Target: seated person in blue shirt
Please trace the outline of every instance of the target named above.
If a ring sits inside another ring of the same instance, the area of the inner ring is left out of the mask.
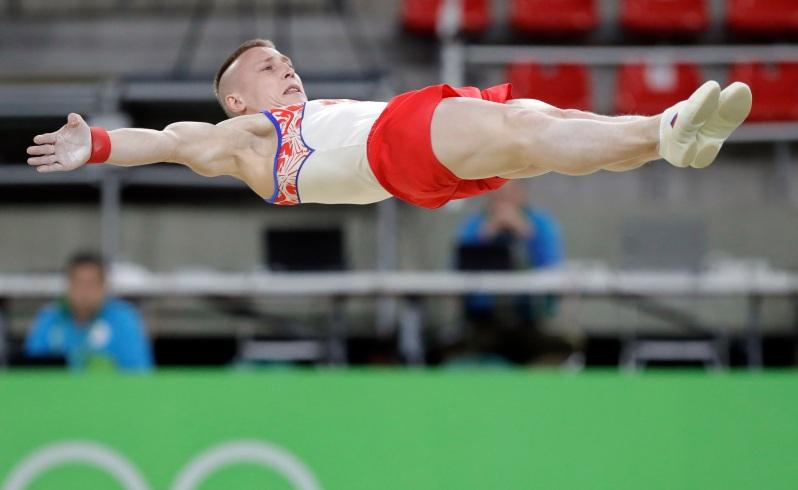
[[[151,350],[142,319],[132,305],[122,300],[107,297],[105,267],[101,256],[90,253],[81,253],[70,259],[67,268],[68,287],[65,297],[43,307],[39,312],[26,339],[25,348],[27,356],[36,357],[64,356],[71,369],[117,369],[121,371],[141,371],[151,369],[153,364]]]
[[[517,270],[552,267],[562,262],[564,253],[560,227],[556,218],[544,210],[529,205],[523,184],[513,181],[487,195],[487,206],[465,218],[458,235],[458,246],[468,245],[499,246],[507,247],[511,262],[510,268]],[[465,297],[464,316],[472,328],[471,334],[477,337],[480,350],[492,352],[507,360],[523,363],[529,362],[536,354],[530,350],[543,348],[537,327],[541,318],[553,315],[556,309],[557,298],[550,295],[540,296],[521,295],[512,297],[475,294]]]

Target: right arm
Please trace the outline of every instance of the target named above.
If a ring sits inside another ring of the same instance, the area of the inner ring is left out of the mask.
[[[230,120],[216,125],[198,122],[179,122],[171,124],[161,131],[135,128],[118,129],[108,132],[111,142],[111,152],[107,162],[119,166],[130,166],[166,162],[180,163],[187,166],[197,173],[204,176],[230,175],[238,176],[241,156],[256,145],[256,137],[250,132],[241,129]],[[33,156],[27,161],[40,172],[67,171],[77,169],[88,161],[91,151],[91,136],[88,124],[77,114],[70,113],[66,124],[56,132],[37,135],[34,139],[35,145],[28,148],[27,153]]]

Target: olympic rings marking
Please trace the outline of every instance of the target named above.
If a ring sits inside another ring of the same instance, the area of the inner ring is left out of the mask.
[[[193,490],[209,476],[222,468],[238,462],[255,463],[275,471],[291,483],[296,490],[323,490],[310,469],[294,455],[279,446],[255,440],[239,440],[218,444],[194,457],[178,474],[172,486],[172,490]],[[108,472],[118,480],[126,490],[150,490],[150,486],[133,463],[110,447],[91,441],[65,441],[48,445],[35,451],[22,460],[11,472],[3,485],[1,490],[23,490],[39,475],[55,467],[72,462],[86,463]]]
[[[149,490],[149,486],[133,463],[120,454],[109,447],[90,441],[67,441],[49,445],[37,450],[22,461],[12,470],[3,486],[3,490],[23,490],[40,474],[66,463],[75,462],[85,463],[106,471],[116,478],[127,490]]]
[[[183,468],[172,487],[172,490],[190,490],[195,488],[211,474],[221,468],[237,462],[243,462],[256,463],[275,470],[284,477],[298,490],[321,490],[320,486],[307,466],[294,456],[283,449],[276,446],[256,441],[241,440],[217,445],[202,453]]]

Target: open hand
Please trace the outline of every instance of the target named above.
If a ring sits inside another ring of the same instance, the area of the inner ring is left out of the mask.
[[[27,159],[28,165],[35,166],[38,172],[42,173],[58,171],[69,171],[79,168],[87,162],[91,153],[91,137],[90,128],[80,115],[71,112],[67,119],[67,123],[56,132],[41,134],[34,137],[33,141],[35,145],[27,148],[27,153],[34,156]]]

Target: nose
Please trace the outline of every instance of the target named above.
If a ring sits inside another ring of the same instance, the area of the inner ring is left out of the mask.
[[[285,74],[284,73],[284,78],[294,78],[295,76],[295,72],[293,68],[289,67],[287,67],[287,70]]]

